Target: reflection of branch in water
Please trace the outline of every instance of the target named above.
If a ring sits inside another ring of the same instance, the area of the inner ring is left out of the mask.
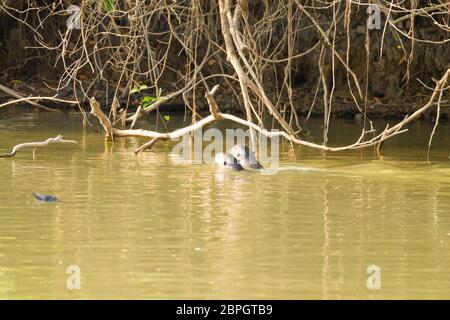
[[[47,140],[40,142],[32,142],[22,143],[17,145],[12,149],[11,153],[0,154],[0,158],[9,158],[14,157],[18,150],[26,148],[34,148],[47,146],[50,143],[72,143],[76,144],[79,142],[72,140],[64,140],[62,136],[58,135],[57,137],[47,139]]]

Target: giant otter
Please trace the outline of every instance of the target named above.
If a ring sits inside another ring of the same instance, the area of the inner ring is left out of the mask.
[[[218,165],[223,166],[226,168],[237,171],[241,171],[245,169],[241,166],[241,165],[237,159],[230,154],[228,153],[223,153],[221,152],[215,155],[215,163]]]
[[[230,151],[231,155],[239,161],[239,163],[244,169],[249,170],[260,170],[265,168],[257,161],[255,153],[245,146],[238,145],[234,145],[231,149]]]
[[[274,168],[266,169],[257,161],[255,153],[245,146],[238,145],[234,145],[229,151],[228,153],[218,153],[215,157],[215,163],[226,168],[238,171],[245,170],[255,171],[264,170],[265,172],[269,172],[265,170],[270,170],[273,172],[277,172],[281,171],[285,172],[294,171],[300,171],[304,172],[309,171],[314,172],[323,171],[323,169],[317,168],[313,168],[297,166],[291,166],[280,168],[276,167]]]
[[[247,147],[239,145],[234,145],[228,153],[220,153],[216,154],[215,159],[216,164],[236,171],[249,170],[260,170],[265,168],[257,161],[255,153],[251,151]]]

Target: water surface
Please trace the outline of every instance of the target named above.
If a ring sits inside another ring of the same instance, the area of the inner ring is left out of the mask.
[[[433,163],[426,164],[426,145],[432,125],[418,122],[409,127],[409,132],[385,144],[381,161],[375,157],[372,150],[327,154],[303,148],[296,148],[296,160],[283,151],[281,155],[281,167],[321,168],[317,171],[282,171],[271,177],[250,172],[224,172],[211,165],[178,164],[170,154],[171,145],[162,141],[154,150],[136,156],[133,151],[145,140],[131,138],[106,142],[95,119],[90,119],[96,128],[83,131],[81,116],[75,113],[54,114],[27,112],[0,112],[0,153],[6,152],[17,143],[43,140],[61,133],[65,138],[79,141],[78,145],[56,144],[37,150],[33,159],[32,150],[21,150],[13,159],[0,159],[0,298],[173,298],[206,298],[317,299],[450,298],[450,128],[444,124],[438,129],[433,149]],[[348,120],[334,120],[330,130],[331,144],[350,144],[361,133],[361,123]],[[81,270],[81,290],[68,290],[66,268],[77,264]],[[381,267],[381,290],[369,290],[366,284],[370,264]],[[57,195],[63,201],[55,204],[36,203],[32,191]],[[320,142],[320,121],[309,122],[312,137]],[[169,130],[181,125],[182,117],[171,116]],[[156,129],[155,118],[139,125]],[[166,130],[159,120],[157,129]],[[219,127],[224,128],[231,124],[223,122]]]

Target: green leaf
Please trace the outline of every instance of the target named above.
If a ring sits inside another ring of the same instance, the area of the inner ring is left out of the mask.
[[[104,0],[103,5],[104,8],[108,13],[114,11],[115,9],[115,5],[114,0]]]
[[[163,118],[167,123],[170,119],[170,116],[168,115],[164,115]]]
[[[157,98],[149,96],[144,96],[141,101],[141,105],[144,109],[148,107],[156,101],[160,99],[158,98]]]
[[[137,87],[135,87],[130,90],[130,94],[139,93],[143,90],[150,88],[146,85],[144,84],[142,85],[141,85]]]

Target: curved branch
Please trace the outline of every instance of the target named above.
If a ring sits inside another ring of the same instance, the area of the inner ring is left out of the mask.
[[[19,144],[13,147],[11,153],[0,154],[0,158],[9,158],[14,157],[18,150],[26,148],[34,148],[47,146],[50,143],[72,143],[76,144],[79,142],[72,140],[64,140],[62,136],[58,135],[57,137],[47,139],[47,140],[40,142],[28,142]]]
[[[364,141],[364,137],[368,134],[373,132],[373,130],[363,130],[357,141],[350,145],[339,147],[330,147],[313,143],[296,138],[284,131],[269,131],[249,121],[244,120],[234,115],[219,112],[217,105],[213,97],[213,93],[217,91],[218,85],[215,86],[212,91],[205,94],[212,114],[191,125],[168,133],[163,133],[141,129],[135,130],[122,130],[114,128],[104,113],[100,110],[100,104],[93,98],[90,99],[91,109],[91,113],[98,118],[108,136],[121,137],[142,137],[151,138],[152,140],[144,145],[135,152],[137,153],[154,145],[158,140],[165,139],[175,139],[199,129],[216,121],[224,119],[246,126],[257,131],[261,134],[267,137],[282,137],[291,142],[300,145],[324,151],[335,152],[347,150],[360,149],[377,145],[397,135],[407,131],[404,127],[431,107],[435,105],[434,101],[445,87],[450,73],[449,68],[442,78],[437,82],[433,93],[428,103],[392,127],[388,127],[382,132],[371,139]]]

